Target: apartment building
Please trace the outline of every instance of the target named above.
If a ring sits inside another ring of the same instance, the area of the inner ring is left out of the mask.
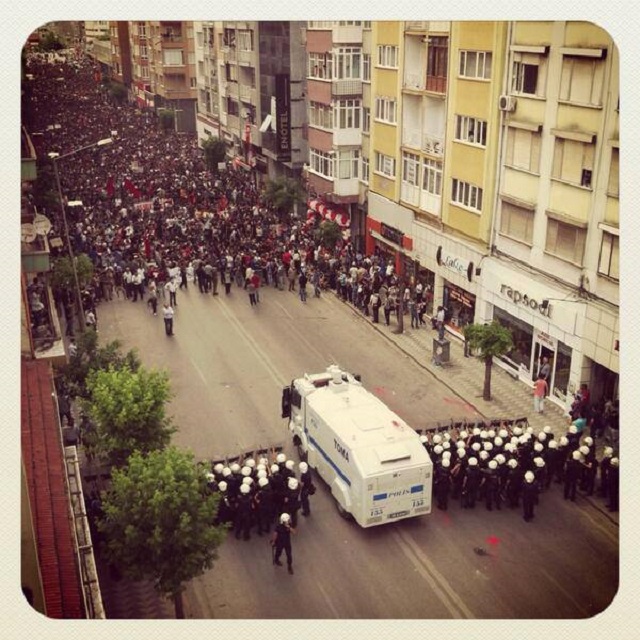
[[[84,21],[84,31],[85,45],[90,46],[95,41],[109,36],[110,26],[109,21]]]
[[[132,23],[124,21],[110,21],[109,27],[111,54],[111,76],[112,80],[124,85],[133,92],[137,101],[137,94],[132,86],[132,65],[129,30]]]
[[[364,250],[368,186],[370,177],[369,134],[371,118],[371,62],[372,23],[365,21],[309,21],[306,28],[307,130],[309,157],[306,172],[310,211],[334,219],[350,233],[352,241],[359,250]]]
[[[589,22],[549,22],[515,22],[509,25],[508,42],[503,96],[499,99],[501,144],[499,159],[498,193],[493,233],[494,254],[482,267],[483,308],[477,313],[480,320],[495,318],[512,330],[516,346],[503,363],[526,382],[535,378],[542,356],[552,364],[551,389],[553,399],[566,406],[581,383],[589,384],[594,399],[617,397],[619,368],[619,55],[614,43],[605,31]]]
[[[219,60],[221,56],[218,34],[222,33],[222,22],[206,21],[193,22],[194,28],[196,65],[197,97],[196,132],[199,143],[211,136],[217,138],[221,137],[220,115],[221,111],[220,102],[220,68]]]

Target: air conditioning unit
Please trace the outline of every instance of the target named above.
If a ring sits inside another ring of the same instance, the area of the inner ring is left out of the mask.
[[[511,112],[515,110],[517,101],[515,97],[507,95],[501,95],[499,99],[499,110],[504,111]]]

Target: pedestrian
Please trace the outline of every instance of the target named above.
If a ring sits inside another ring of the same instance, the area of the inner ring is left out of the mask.
[[[153,280],[149,287],[149,295],[147,303],[150,308],[150,312],[155,316],[157,315],[157,289]]]
[[[444,340],[445,326],[446,310],[444,306],[440,305],[437,309],[435,327],[438,331],[438,337],[440,341]]]
[[[176,286],[174,280],[170,276],[166,283],[164,288],[168,292],[169,296],[169,305],[172,307],[177,306],[176,291]]]
[[[97,330],[97,320],[95,312],[90,308],[85,314],[85,322],[87,327],[92,329]]]
[[[293,562],[291,542],[291,533],[295,534],[295,529],[291,524],[291,516],[287,513],[282,513],[279,519],[279,523],[276,527],[271,543],[273,548],[273,563],[278,566],[282,566],[280,559],[283,550],[286,555],[289,574],[293,574]]]
[[[299,297],[302,302],[306,302],[307,294],[306,288],[307,282],[307,277],[303,269],[298,277],[299,289]]]
[[[535,474],[531,471],[527,471],[524,476],[524,482],[522,486],[523,516],[525,522],[530,522],[534,517],[534,509],[538,499],[538,486],[535,481]]]
[[[173,326],[174,310],[170,304],[165,302],[163,308],[163,316],[165,327],[165,331],[167,336],[173,336]]]
[[[251,306],[257,305],[256,290],[252,280],[250,279],[246,281],[246,288],[249,298]]]
[[[231,272],[229,268],[224,269],[223,277],[223,281],[225,289],[225,295],[229,295],[231,290],[232,276]]]
[[[548,392],[548,385],[546,381],[540,373],[537,379],[534,383],[533,388],[534,406],[534,410],[536,413],[543,414],[544,410],[544,400]]]
[[[416,301],[410,298],[407,300],[407,304],[411,320],[411,328],[419,328],[419,321],[417,305]]]

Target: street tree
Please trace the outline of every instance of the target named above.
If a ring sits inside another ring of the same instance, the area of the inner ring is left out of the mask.
[[[333,251],[337,243],[342,237],[342,233],[340,227],[335,221],[329,220],[323,220],[319,225],[314,234],[315,240],[328,250]]]
[[[478,357],[484,361],[485,365],[485,372],[483,394],[483,398],[486,402],[491,400],[491,379],[493,360],[494,357],[499,357],[509,352],[513,347],[513,341],[511,332],[496,321],[489,324],[473,324],[467,325],[464,329],[464,334],[468,344],[468,348],[472,351],[479,351]]]
[[[69,256],[62,256],[55,261],[53,268],[51,281],[54,288],[70,290],[74,290],[76,285],[73,264]],[[88,256],[84,252],[75,256],[75,267],[78,279],[78,283],[81,288],[90,282],[93,276],[94,269],[93,264]]]
[[[121,347],[121,342],[117,340],[112,341],[103,346],[98,345],[98,334],[94,331],[86,331],[79,334],[77,340],[77,353],[70,358],[68,363],[57,368],[57,373],[61,376],[68,391],[75,397],[87,399],[89,395],[86,384],[90,373],[95,370],[105,370],[111,367],[118,369],[126,366],[132,371],[137,371],[142,364],[136,350],[132,349],[123,354]]]
[[[202,146],[206,165],[210,172],[214,174],[218,174],[218,163],[224,162],[226,157],[226,146],[224,142],[218,138],[211,136],[204,140]]]
[[[129,458],[126,466],[113,471],[110,489],[102,494],[102,515],[98,521],[98,529],[103,534],[106,556],[126,577],[136,580],[145,579],[152,580],[157,591],[173,599],[176,618],[184,618],[182,595],[186,583],[210,569],[217,556],[217,549],[224,539],[226,527],[213,525],[220,494],[210,492],[202,468],[195,464],[192,454],[170,447],[146,455],[136,452]]]
[[[145,453],[162,449],[170,443],[171,435],[176,431],[166,413],[166,405],[172,396],[167,373],[139,367],[136,371],[125,365],[119,368],[112,366],[105,370],[92,370],[89,374],[87,381],[88,398],[84,401],[84,408],[95,425],[96,435],[96,452],[105,456],[112,466],[122,466],[135,451]]]
[[[108,86],[108,90],[110,95],[116,102],[120,104],[124,103],[127,97],[127,91],[126,87],[118,82],[109,82]]]
[[[294,208],[295,203],[300,202],[304,200],[304,193],[300,183],[296,180],[285,176],[281,176],[267,181],[264,195],[265,201],[269,204],[281,215],[291,212]]]
[[[159,124],[162,131],[166,133],[166,132],[175,129],[175,111],[172,109],[159,109],[158,112]]]

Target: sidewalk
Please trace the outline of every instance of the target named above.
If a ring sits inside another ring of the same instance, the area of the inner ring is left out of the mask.
[[[550,401],[545,402],[544,415],[533,412],[532,388],[514,378],[498,365],[493,364],[491,380],[491,401],[484,401],[483,394],[485,367],[483,361],[475,357],[464,357],[463,342],[448,334],[444,337],[450,338],[450,357],[447,363],[437,367],[432,361],[433,340],[438,334],[432,327],[429,319],[426,324],[417,329],[411,327],[409,315],[404,316],[404,332],[398,335],[396,317],[392,315],[391,325],[387,327],[381,314],[382,323],[373,324],[370,317],[365,316],[350,303],[342,301],[336,294],[335,299],[348,306],[351,312],[395,345],[418,364],[450,389],[477,412],[481,418],[489,420],[502,418],[509,419],[526,417],[536,434],[548,424],[557,440],[568,431],[569,420],[564,411]],[[606,509],[604,499],[596,496],[588,497],[579,492],[579,497],[584,499],[614,522],[619,524],[619,512],[611,513]],[[596,441],[597,456],[600,460],[604,446],[601,439]],[[451,414],[452,421],[461,420],[464,416]],[[430,426],[426,421],[421,427]]]

